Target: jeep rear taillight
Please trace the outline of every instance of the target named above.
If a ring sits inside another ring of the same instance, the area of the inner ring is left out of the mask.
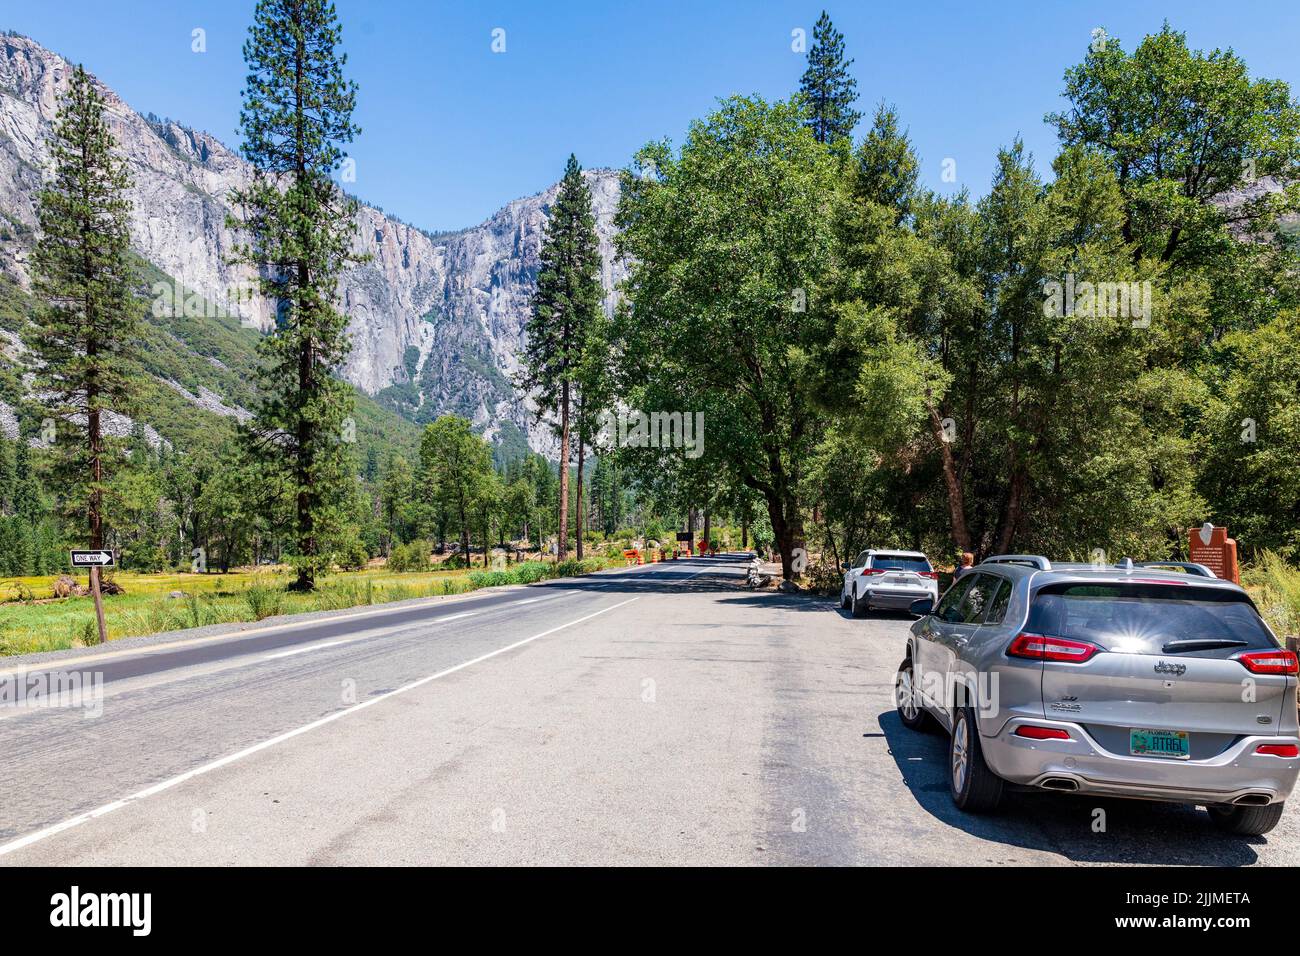
[[[1087,661],[1101,649],[1098,645],[1086,642],[1029,633],[1021,633],[1012,641],[1006,652],[1009,656],[1030,659],[1059,662],[1080,663]]]
[[[1296,675],[1300,667],[1295,653],[1289,650],[1278,649],[1274,650],[1245,652],[1235,655],[1235,659],[1252,673],[1268,675]]]
[[[931,579],[937,580],[939,576],[938,572],[934,571],[923,571],[919,572],[920,576]]]
[[[1023,725],[1014,730],[1015,735],[1024,738],[1036,740],[1071,740],[1069,732],[1064,729],[1031,725]]]
[[[880,574],[884,573],[883,569],[863,568],[860,574],[863,576],[871,575]]]
[[[1300,756],[1300,747],[1295,744],[1261,744],[1256,749],[1255,754],[1270,755],[1287,758],[1292,758]]]

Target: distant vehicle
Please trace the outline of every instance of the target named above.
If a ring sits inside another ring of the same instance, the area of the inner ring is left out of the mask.
[[[938,576],[925,554],[920,552],[870,549],[860,553],[851,567],[844,572],[840,601],[841,608],[849,609],[854,617],[862,617],[873,608],[907,610],[917,600],[927,598],[938,601]]]
[[[1114,566],[1055,564],[1040,556],[1009,555],[988,559],[957,580],[933,607],[921,600],[912,609],[925,615],[912,626],[905,657],[896,676],[896,700],[903,725],[916,730],[933,718],[949,733],[949,784],[955,805],[972,813],[995,809],[1008,783],[1029,788],[1205,805],[1214,824],[1234,834],[1261,835],[1276,827],[1300,771],[1300,728],[1297,721],[1297,656],[1281,647],[1244,590],[1198,565],[1136,564],[1128,560]]]

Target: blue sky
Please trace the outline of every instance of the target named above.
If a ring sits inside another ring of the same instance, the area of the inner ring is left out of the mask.
[[[541,190],[559,177],[570,150],[587,166],[622,166],[645,141],[666,136],[679,143],[691,119],[705,115],[718,97],[740,92],[782,98],[796,88],[805,60],[791,49],[791,30],[810,31],[823,4],[660,0],[656,2],[432,2],[428,0],[336,0],[352,77],[361,85],[356,119],[364,131],[350,151],[357,161],[356,194],[409,221],[434,230],[476,224],[509,200]],[[853,57],[864,113],[881,99],[897,104],[922,158],[923,182],[946,192],[965,185],[978,195],[987,190],[996,149],[1020,133],[1045,171],[1055,150],[1055,136],[1042,122],[1042,114],[1059,107],[1063,71],[1082,57],[1095,26],[1122,40],[1127,48],[1169,18],[1195,48],[1234,47],[1256,75],[1281,78],[1300,91],[1300,4],[1296,0],[1123,2],[1068,0],[882,3],[826,3]],[[243,68],[240,50],[254,4],[251,0],[21,0],[0,0],[0,28],[15,29],[74,61],[81,61],[138,110],[169,116],[235,144]],[[957,184],[940,181],[944,158],[956,160]],[[193,29],[206,31],[206,53],[191,52]],[[492,30],[505,30],[505,53],[492,53]]]

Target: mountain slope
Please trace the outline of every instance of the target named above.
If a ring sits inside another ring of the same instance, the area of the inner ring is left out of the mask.
[[[358,211],[355,248],[371,258],[345,273],[340,284],[341,306],[349,317],[352,351],[341,375],[380,405],[413,422],[426,422],[445,410],[467,415],[489,438],[526,433],[534,448],[551,448],[550,433],[533,425],[528,403],[512,388],[548,210],[558,186],[510,203],[480,226],[436,237],[364,204]],[[234,411],[246,406],[248,371],[221,356],[242,324],[250,333],[270,327],[273,312],[266,301],[230,295],[251,278],[245,269],[228,264],[237,237],[226,225],[230,191],[249,181],[250,169],[238,155],[210,135],[134,111],[101,83],[112,128],[132,175],[132,245],[157,271],[164,292],[178,284],[231,313],[229,318],[199,315],[168,333],[200,360],[215,359],[235,376],[208,374],[192,363],[186,385],[197,404]],[[28,262],[36,224],[35,205],[58,104],[73,67],[68,62],[24,36],[0,35],[0,271],[23,289],[30,288]],[[607,293],[624,274],[613,254],[613,215],[618,199],[618,176],[610,170],[588,171],[601,244]]]

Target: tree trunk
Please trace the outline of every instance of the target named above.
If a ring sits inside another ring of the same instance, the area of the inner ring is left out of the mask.
[[[102,482],[102,441],[100,423],[100,413],[95,406],[97,395],[92,388],[87,390],[87,396],[89,411],[87,417],[88,442],[91,457],[92,479],[94,483],[88,503],[88,514],[90,549],[98,550],[103,548]]]
[[[964,508],[964,492],[953,456],[950,443],[945,439],[942,421],[935,406],[929,405],[929,411],[934,434],[941,453],[943,475],[946,487],[952,537],[961,552],[973,551]]]
[[[466,507],[462,498],[459,509],[460,525],[461,532],[460,539],[461,550],[465,560],[467,568],[472,566],[472,558],[470,552],[470,538]]]
[[[584,551],[583,544],[584,511],[583,496],[584,480],[583,473],[585,453],[585,429],[580,421],[578,429],[575,512],[574,516],[576,547],[576,557],[580,562],[583,558]]]
[[[790,580],[794,577],[793,558],[795,549],[803,545],[803,530],[802,521],[791,501],[783,501],[773,494],[765,494],[769,516],[775,540],[781,559],[783,580]]]
[[[560,488],[559,493],[559,523],[557,547],[557,560],[565,560],[567,556],[567,541],[569,514],[568,510],[569,480],[570,409],[570,397],[569,384],[566,380],[562,387],[561,400]]]

